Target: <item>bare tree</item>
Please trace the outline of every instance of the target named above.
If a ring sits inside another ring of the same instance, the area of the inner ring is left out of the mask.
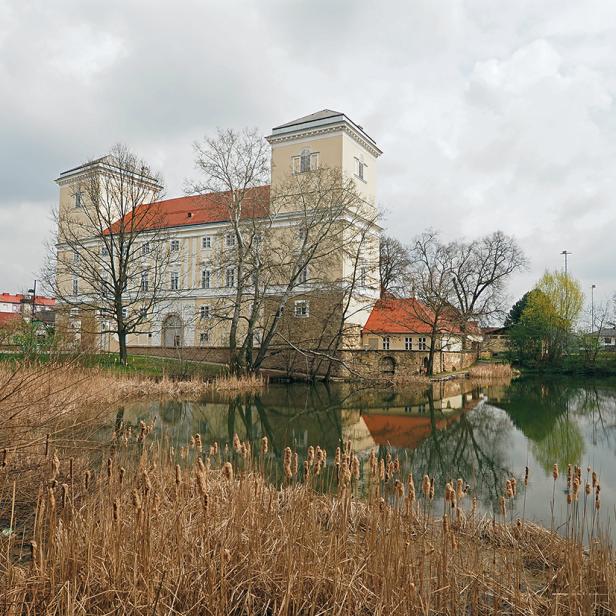
[[[392,294],[400,294],[401,290],[408,287],[408,281],[410,266],[411,264],[408,251],[399,240],[383,234],[380,239],[380,254],[379,265],[381,285],[381,295]]]
[[[496,315],[502,315],[505,297],[505,285],[511,275],[527,266],[527,259],[514,237],[505,235],[500,230],[470,242],[454,242],[450,250],[454,292],[452,302],[460,317],[460,323],[463,328],[471,321],[485,321]]]
[[[152,315],[176,293],[179,283],[170,279],[170,268],[178,256],[170,245],[165,212],[157,203],[162,189],[161,179],[147,165],[124,145],[116,145],[108,156],[84,165],[84,171],[75,187],[75,207],[60,207],[54,213],[57,230],[56,243],[50,247],[48,262],[43,273],[45,285],[57,298],[62,308],[79,310],[81,318],[81,335],[116,334],[118,339],[120,360],[124,365],[127,360],[127,335],[141,332]]]
[[[313,350],[319,339],[312,330],[301,341],[288,339],[279,325],[293,317],[285,309],[291,297],[297,301],[293,308],[299,318],[308,315],[309,295],[318,293],[320,306],[326,304],[336,311],[341,309],[341,291],[335,273],[342,267],[343,247],[352,243],[368,222],[366,215],[368,208],[361,198],[353,181],[344,177],[340,170],[323,168],[295,174],[270,189],[263,185],[268,178],[269,150],[264,140],[253,130],[234,131],[226,130],[195,145],[196,165],[202,174],[201,181],[191,183],[191,191],[215,197],[229,220],[231,240],[226,241],[219,268],[226,268],[229,291],[216,306],[216,319],[227,322],[230,354],[230,367],[233,372],[254,371],[260,369],[272,346],[308,345]]]

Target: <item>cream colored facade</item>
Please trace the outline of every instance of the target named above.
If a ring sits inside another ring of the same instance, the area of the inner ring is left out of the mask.
[[[230,301],[235,292],[228,284],[225,262],[225,241],[231,227],[226,221],[191,225],[187,224],[168,229],[169,241],[178,242],[178,257],[172,273],[177,273],[177,290],[141,329],[141,333],[128,336],[128,346],[227,346],[228,334],[226,323],[208,316]],[[316,168],[340,169],[346,178],[352,178],[363,199],[367,219],[376,212],[377,160],[381,153],[373,140],[356,124],[342,113],[325,110],[275,128],[267,138],[271,146],[271,191],[273,195],[280,191],[295,173],[304,173]],[[361,266],[364,279],[352,298],[347,320],[357,334],[349,340],[348,346],[361,347],[361,330],[367,319],[373,302],[378,298],[380,287],[378,268],[380,227],[373,223],[365,239]],[[320,302],[331,302],[332,293],[326,300],[309,283],[297,289],[285,308],[284,326],[304,331],[317,326],[322,314]],[[79,221],[80,207],[76,207],[77,187],[85,174],[104,173],[105,161],[101,160],[61,174],[57,181],[60,188],[60,213],[68,213]],[[343,279],[350,274],[351,266],[341,244],[339,258],[331,258],[326,274],[334,281]],[[280,213],[274,225],[281,237],[298,232],[299,216],[291,210]],[[103,350],[115,350],[117,344],[112,335],[98,336],[95,344]],[[74,309],[70,317],[72,331],[79,332],[81,315]],[[68,289],[77,284],[81,293],[83,282],[67,278],[61,281]],[[61,258],[71,259],[75,256],[63,250],[62,238],[59,238],[58,253]],[[307,314],[297,313],[297,304],[307,302]],[[158,186],[152,181],[147,188],[155,192]],[[80,208],[89,206],[83,201]],[[203,285],[205,277],[209,284]]]

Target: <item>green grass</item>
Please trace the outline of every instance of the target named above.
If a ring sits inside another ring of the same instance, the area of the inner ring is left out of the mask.
[[[62,361],[73,361],[85,367],[99,368],[122,374],[130,374],[147,376],[153,378],[159,378],[166,377],[177,380],[194,379],[208,380],[226,372],[226,368],[220,365],[169,358],[136,355],[128,357],[128,363],[125,367],[119,363],[118,355],[111,353],[102,353],[100,354],[70,354],[54,355],[54,359],[58,359]],[[18,353],[0,353],[0,361],[13,362],[23,359],[23,355]],[[47,363],[51,357],[47,354],[39,354],[36,359],[41,363]]]

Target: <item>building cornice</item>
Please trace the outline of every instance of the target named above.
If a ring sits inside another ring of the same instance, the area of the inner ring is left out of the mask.
[[[370,153],[377,158],[383,153],[377,146],[366,138],[356,129],[343,120],[331,125],[319,126],[313,127],[275,134],[265,137],[270,144],[275,144],[296,141],[303,138],[325,135],[340,132],[345,133]]]

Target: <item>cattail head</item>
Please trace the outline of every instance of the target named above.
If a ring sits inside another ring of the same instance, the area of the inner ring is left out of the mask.
[[[393,462],[393,472],[394,474],[398,474],[400,471],[400,462],[398,457],[397,455]]]
[[[431,502],[434,498],[435,492],[435,481],[433,477],[430,482],[430,489],[429,498]]]
[[[119,483],[122,484],[123,484],[124,476],[126,471],[124,467],[120,467],[119,472]]]
[[[307,481],[309,477],[310,473],[310,465],[308,460],[305,460],[303,464],[303,475],[304,481]]]
[[[597,484],[597,474],[594,470],[592,473],[592,486],[594,489]]]
[[[175,469],[175,480],[176,486],[178,486],[179,487],[182,482],[182,473],[181,468],[179,464],[176,464]]]
[[[68,496],[69,488],[68,484],[64,483],[63,482],[61,489],[61,508],[64,509],[67,504],[68,500]]]
[[[465,494],[464,489],[464,483],[463,481],[460,477],[457,481],[456,488],[456,496],[459,500],[463,498]]]
[[[194,436],[195,442],[195,446],[196,450],[200,453],[202,450],[202,442],[201,435],[197,432]]]
[[[56,478],[58,476],[60,468],[60,462],[56,452],[54,451],[51,464],[52,475],[52,479]]]
[[[84,474],[84,486],[85,490],[88,490],[89,488],[91,477],[91,472],[90,470],[86,470]]]
[[[400,480],[396,480],[394,484],[394,488],[395,494],[397,498],[402,498],[404,495],[404,487],[401,481]]]
[[[110,456],[107,461],[107,477],[110,482],[113,476],[113,460]]]
[[[261,453],[262,455],[266,455],[268,453],[269,445],[267,436],[263,436],[261,440]]]
[[[309,446],[307,452],[307,460],[306,460],[311,467],[314,462],[314,458],[315,454],[314,448],[313,446]]]
[[[340,447],[337,447],[336,449],[334,461],[335,464],[340,464],[341,462],[341,451]]]
[[[5,467],[7,466],[8,462],[8,449],[4,448],[0,457],[0,467],[4,468]]]
[[[512,498],[513,496],[513,490],[512,485],[510,480],[507,480],[506,483],[506,489],[505,496],[508,498]]]
[[[591,485],[589,482],[586,482],[585,489],[585,493],[587,496],[590,495],[592,490]]]
[[[385,461],[381,458],[379,462],[379,477],[381,481],[385,481]]]
[[[289,446],[284,449],[283,458],[283,463],[286,467],[287,463],[290,467],[291,464],[292,452]]]
[[[357,456],[353,456],[352,463],[352,475],[355,480],[359,480],[360,476],[360,467],[359,460]]]
[[[558,464],[554,464],[552,473],[554,481],[555,481],[558,479],[559,475],[559,471]]]
[[[131,498],[132,504],[136,511],[140,511],[141,509],[141,497],[139,493],[136,489],[133,489],[131,494]]]
[[[528,486],[529,473],[529,469],[527,465],[525,468],[524,485],[527,486]]]
[[[234,433],[233,440],[233,449],[237,452],[239,452],[241,444],[239,437],[237,433]]]
[[[206,471],[206,467],[201,456],[200,455],[197,459],[197,461],[198,471],[201,473],[205,473]]]
[[[148,473],[146,469],[144,469],[142,473],[143,484],[144,488],[144,492],[146,496],[151,492],[152,488],[152,484]]]
[[[429,476],[427,474],[423,476],[422,487],[422,491],[424,495],[424,497],[428,498],[430,493],[430,488],[431,484]]]
[[[228,481],[232,481],[233,479],[233,468],[230,462],[226,462],[223,466],[223,475]]]
[[[595,509],[598,510],[600,509],[600,498],[599,493],[597,493],[595,499]]]
[[[446,513],[443,517],[443,530],[446,534],[448,533],[450,529],[449,518],[447,514]]]
[[[296,477],[298,473],[299,463],[299,457],[297,452],[295,452],[293,456],[292,469],[292,473],[294,477]]]
[[[499,508],[501,515],[505,516],[506,512],[506,508],[505,497],[503,496],[502,495],[499,499]]]
[[[511,481],[511,485],[514,498],[515,497],[517,493],[517,481],[515,477],[512,477],[510,481]]]
[[[114,522],[118,523],[120,516],[120,504],[119,499],[115,499],[113,502],[113,518]]]

